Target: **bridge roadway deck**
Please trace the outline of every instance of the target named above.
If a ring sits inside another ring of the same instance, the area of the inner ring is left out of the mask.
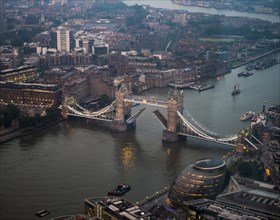
[[[223,142],[221,141],[208,139],[198,136],[196,136],[180,132],[178,132],[178,134],[184,136],[197,139],[211,142],[217,143],[228,146],[232,147],[236,147],[236,144],[231,143],[227,142]]]
[[[168,101],[168,100],[154,98],[154,97],[137,96],[131,95],[127,95],[126,97],[125,95],[124,101],[128,102],[144,104],[153,106],[166,107],[167,107]]]
[[[113,122],[113,120],[108,118],[96,117],[89,115],[81,115],[68,113],[67,115],[77,117],[89,119],[93,119],[102,121]]]

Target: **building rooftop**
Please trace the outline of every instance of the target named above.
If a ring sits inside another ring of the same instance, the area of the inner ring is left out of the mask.
[[[217,197],[217,201],[225,202],[226,203],[243,209],[250,210],[261,215],[270,217],[270,219],[280,219],[280,192],[275,185],[265,183],[257,181],[251,179],[243,178],[231,177],[231,182],[230,180],[228,191],[221,194]]]
[[[43,90],[52,91],[56,91],[60,89],[57,84],[48,84],[30,83],[16,83],[8,81],[9,82],[0,81],[0,88],[18,89],[34,89]]]
[[[31,69],[37,69],[33,66],[21,66],[21,67],[14,69],[8,69],[0,71],[0,75],[3,74],[7,74],[13,72],[17,72],[26,70]]]
[[[105,212],[106,212],[118,219],[125,219],[129,220],[136,219],[144,219],[151,215],[150,214],[150,213],[131,202],[123,198],[119,197],[106,197],[102,198],[89,198],[84,201],[89,204],[101,206]]]
[[[202,170],[217,169],[221,168],[225,166],[225,161],[221,159],[201,159],[203,160],[196,161],[194,165],[194,168],[197,169]]]

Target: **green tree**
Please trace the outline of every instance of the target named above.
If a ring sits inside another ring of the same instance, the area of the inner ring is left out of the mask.
[[[44,121],[43,117],[41,116],[39,115],[41,114],[35,114],[34,118],[36,123],[36,126],[41,125]]]
[[[243,163],[239,166],[238,170],[241,176],[246,177],[250,176],[252,172],[251,167],[249,163]]]
[[[36,122],[34,117],[27,116],[23,115],[25,116],[21,116],[19,119],[19,127],[22,128],[26,129],[28,128],[32,128],[36,127]]]
[[[28,18],[27,16],[25,22],[26,20],[26,24],[32,24],[30,25],[37,24],[39,23],[39,21],[38,17],[37,17],[33,15],[29,15]]]
[[[4,108],[0,110],[0,116],[1,114],[4,119],[4,127],[6,127],[6,128],[11,126],[13,118],[12,114],[9,112],[7,108]]]
[[[106,94],[102,94],[100,97],[100,105],[103,107],[109,104],[110,100],[109,96]]]
[[[51,107],[47,109],[46,112],[46,120],[48,123],[51,122],[58,120],[61,116],[61,110],[56,107]]]
[[[16,105],[12,104],[8,104],[6,107],[6,108],[10,113],[13,119],[15,119],[19,118],[20,114],[20,110],[19,109]]]
[[[23,46],[23,40],[17,37],[12,39],[11,40],[11,45],[14,47],[19,47]]]
[[[0,114],[0,127],[4,125],[4,116]]]

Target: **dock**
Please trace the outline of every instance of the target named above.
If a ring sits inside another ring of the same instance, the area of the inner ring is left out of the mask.
[[[196,90],[200,92],[200,91],[204,91],[215,87],[214,85],[207,85],[209,86],[205,85],[207,84],[203,85],[196,84],[189,87],[190,88]]]
[[[210,86],[205,86],[201,87],[198,91],[203,91],[214,88],[216,87],[213,85],[208,85]]]
[[[178,83],[171,83],[167,84],[171,87],[174,87],[179,89],[188,88],[192,88],[190,87],[194,85],[194,82],[180,83],[182,82]]]

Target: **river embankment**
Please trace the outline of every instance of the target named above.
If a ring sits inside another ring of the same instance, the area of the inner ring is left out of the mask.
[[[29,130],[23,128],[21,129],[12,129],[6,128],[9,129],[9,132],[7,132],[1,136],[0,137],[0,144],[13,140],[13,139],[28,135],[33,134],[45,129],[54,125],[64,120],[65,119],[60,119],[58,120],[53,122],[42,126],[30,129],[27,129]]]

